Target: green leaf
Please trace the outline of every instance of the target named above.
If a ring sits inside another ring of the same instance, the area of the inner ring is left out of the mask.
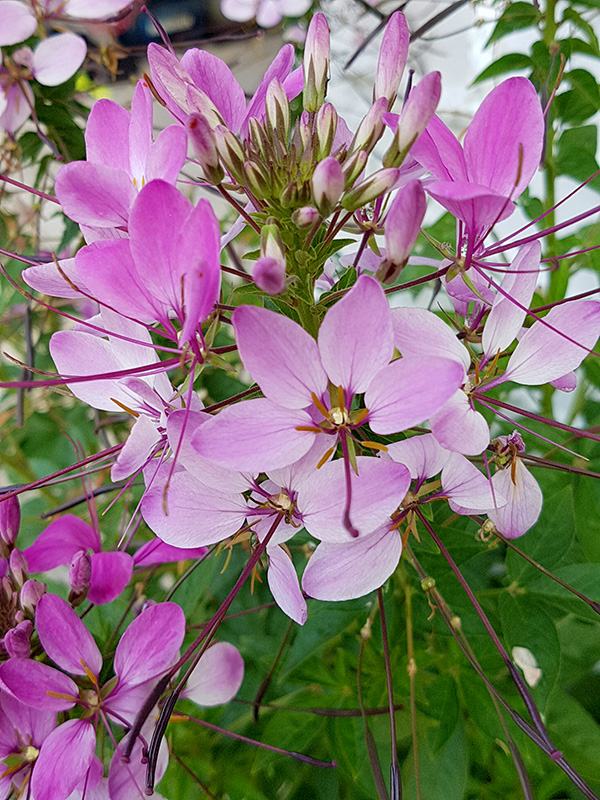
[[[462,725],[459,725],[444,747],[437,753],[433,753],[422,738],[419,742],[419,773],[421,793],[421,797],[430,800],[464,800],[468,773],[468,756],[467,741]],[[417,796],[412,750],[407,757],[402,767],[403,795],[404,800],[416,800]]]
[[[578,542],[585,556],[592,561],[600,562],[600,488],[596,482],[587,478],[575,476],[573,483],[574,517],[574,526]]]
[[[595,126],[589,125],[584,127],[566,129],[558,141],[558,149],[556,163],[558,173],[572,177],[581,182],[585,181],[598,170],[598,164],[595,158],[597,147],[597,130]],[[587,185],[600,192],[600,176]]]
[[[574,700],[568,696],[554,693],[549,700],[546,715],[547,728],[556,747],[563,751],[565,756],[598,793],[600,785],[598,766],[598,754],[600,750],[600,727],[594,719]]]
[[[509,5],[501,16],[496,25],[493,32],[485,46],[487,46],[505,36],[518,30],[534,26],[542,17],[541,12],[530,3],[526,2],[514,2]]]
[[[586,35],[589,43],[593,49],[593,53],[598,56],[600,53],[598,39],[591,24],[584,19],[581,15],[571,7],[567,7],[563,14],[563,21],[569,21]]]
[[[556,106],[558,115],[563,121],[573,125],[582,123],[600,109],[600,94],[597,82],[593,75],[586,70],[576,69],[564,74],[564,78],[570,84],[572,88],[556,96]]]
[[[440,675],[423,691],[428,702],[427,712],[439,723],[428,731],[428,741],[432,753],[437,753],[442,746],[450,739],[459,721],[459,709],[457,685],[454,679],[448,675]]]
[[[517,53],[511,53],[502,56],[487,67],[473,80],[473,85],[487,79],[518,70],[527,69],[532,67],[532,60],[528,55]]]

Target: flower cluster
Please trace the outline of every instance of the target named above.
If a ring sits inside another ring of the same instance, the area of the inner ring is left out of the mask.
[[[354,131],[327,100],[329,33],[324,15],[312,17],[302,67],[295,69],[292,45],[282,47],[249,102],[226,64],[206,51],[190,49],[182,57],[155,43],[147,49],[151,74],[138,83],[129,112],[109,99],[95,103],[86,130],[87,159],[62,166],[56,178],[56,196],[65,214],[80,225],[85,243],[73,257],[28,267],[22,275],[29,286],[49,296],[96,302],[96,314],[52,335],[49,348],[61,381],[88,406],[133,421],[127,440],[110,449],[112,479],[124,490],[143,480],[142,498],[133,515],[159,537],[135,551],[134,531],[121,548],[103,551],[99,529],[69,514],[56,519],[23,552],[17,548],[18,508],[11,499],[1,502],[2,642],[6,659],[0,667],[0,715],[10,733],[0,739],[0,790],[24,794],[29,783],[36,800],[97,796],[120,800],[142,796],[144,763],[159,781],[168,755],[160,755],[161,722],[151,745],[153,708],[160,702],[162,721],[180,696],[206,706],[229,701],[242,683],[243,663],[237,649],[223,641],[207,648],[243,581],[264,567],[274,601],[300,626],[308,620],[307,597],[329,602],[358,598],[380,588],[396,570],[404,548],[433,510],[447,505],[455,515],[475,516],[483,534],[513,539],[526,533],[539,518],[543,494],[530,471],[527,450],[536,447],[535,434],[496,409],[516,410],[496,396],[508,384],[574,389],[577,369],[600,335],[600,303],[592,298],[530,311],[540,273],[541,247],[536,236],[520,244],[501,283],[495,281],[497,246],[486,244],[496,223],[508,217],[538,168],[544,135],[543,113],[534,88],[525,78],[510,78],[488,94],[461,144],[436,115],[441,77],[434,71],[412,87],[399,114],[393,111],[407,56],[409,33],[401,12],[389,18],[382,42],[371,106]],[[253,552],[235,588],[181,659],[187,620],[177,603],[164,602],[140,608],[113,650],[101,650],[75,609],[85,601],[108,605],[123,592],[138,567],[205,556],[250,540]],[[456,247],[435,242],[445,315],[418,307],[398,279],[411,257],[430,197],[457,219]],[[235,370],[248,387],[240,395],[206,406],[200,389],[208,372]],[[69,603],[31,577],[62,565],[69,565]],[[2,0],[0,14],[13,14],[23,38],[32,34],[39,21],[24,4]],[[332,258],[349,241],[338,238],[343,229],[359,234],[359,247],[334,280]],[[41,81],[48,38],[33,53],[11,58]],[[224,235],[207,191],[218,192],[238,217]],[[100,725],[105,725],[115,745],[107,777],[95,746]],[[177,184],[186,162],[206,195],[194,203]],[[175,123],[153,136],[153,96],[168,109]],[[254,237],[255,251],[224,266],[225,254],[242,238]],[[160,700],[188,661],[191,665],[167,702]],[[104,3],[102,13],[116,13],[124,3]],[[73,0],[60,13],[82,14]]]

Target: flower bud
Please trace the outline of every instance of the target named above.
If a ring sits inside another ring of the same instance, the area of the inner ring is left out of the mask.
[[[232,177],[238,184],[243,185],[245,180],[243,168],[245,157],[243,150],[237,138],[229,129],[224,126],[219,125],[214,130],[216,148],[221,161]]]
[[[348,211],[354,211],[360,207],[371,202],[381,195],[391,190],[398,178],[399,174],[399,169],[381,169],[362,182],[356,187],[347,192],[342,199],[342,206]]]
[[[346,159],[342,165],[342,169],[345,177],[345,184],[346,188],[351,187],[355,181],[361,174],[365,168],[368,158],[368,153],[363,150],[359,150]]]
[[[13,549],[9,558],[9,569],[13,579],[15,586],[20,587],[26,582],[29,576],[27,560],[21,551],[17,549]]]
[[[375,101],[360,123],[349,149],[350,154],[360,150],[364,150],[370,153],[377,142],[380,139],[384,129],[383,115],[388,111],[387,102],[386,98],[381,98]]]
[[[69,570],[69,582],[71,589],[69,596],[69,602],[73,605],[79,605],[85,598],[89,589],[91,579],[92,569],[91,557],[85,549],[80,549],[73,557]]]
[[[383,157],[383,163],[385,167],[398,167],[403,161],[411,147],[423,132],[429,123],[437,107],[441,92],[441,78],[439,72],[433,72],[424,76],[420,82],[412,89],[400,116],[395,136],[391,146]]]
[[[330,103],[326,103],[318,110],[315,120],[316,144],[316,158],[320,161],[329,155],[334,142],[338,121],[338,116],[334,106]]]
[[[14,628],[8,630],[4,637],[3,644],[10,658],[28,658],[30,654],[30,639],[33,628],[32,622],[28,620],[21,622]]]
[[[323,104],[327,88],[330,52],[330,42],[328,22],[323,14],[317,13],[312,18],[308,30],[305,45],[303,68],[304,75],[303,106],[307,112],[316,112]]]
[[[224,177],[224,173],[219,160],[214,134],[207,120],[201,114],[193,113],[187,119],[185,125],[192,149],[199,161],[206,179],[212,184],[217,185],[221,183]]]
[[[316,166],[311,181],[314,202],[323,217],[329,216],[335,207],[345,188],[345,180],[341,165],[333,156],[329,156],[322,161]]]
[[[266,115],[268,124],[275,134],[279,141],[287,143],[290,125],[290,116],[289,101],[282,83],[278,78],[274,78],[269,84],[267,89],[265,101],[266,105]]]
[[[383,37],[379,55],[374,90],[374,100],[384,97],[387,101],[387,108],[391,109],[395,99],[406,63],[409,44],[409,33],[405,18],[401,11],[396,11],[389,18]]]
[[[20,524],[20,508],[17,495],[4,499],[0,499],[0,538],[8,547],[12,547],[16,540]]]
[[[245,183],[256,198],[261,199],[268,198],[271,194],[271,180],[268,170],[260,164],[254,161],[246,161],[244,164],[244,174],[246,179]]]
[[[255,263],[252,273],[252,277],[257,286],[263,291],[270,295],[276,295],[280,294],[285,290],[286,282],[285,278],[286,274],[285,261],[283,264],[279,261],[273,258],[267,257],[260,257]]]
[[[204,117],[212,129],[219,125],[225,125],[224,119],[215,105],[208,95],[193,84],[188,83],[186,89],[188,105],[191,110],[199,113]]]
[[[312,206],[304,206],[295,211],[292,216],[292,220],[297,227],[302,228],[308,228],[313,226],[321,217],[317,209]]]
[[[24,583],[19,595],[19,603],[22,610],[29,616],[34,617],[35,608],[39,600],[46,592],[47,588],[46,584],[33,579],[29,579]]]
[[[426,209],[426,196],[419,180],[412,180],[399,191],[390,207],[386,220],[385,229],[386,256],[377,269],[376,278],[383,283],[390,283],[394,281],[407,262],[415,242],[418,236]]]

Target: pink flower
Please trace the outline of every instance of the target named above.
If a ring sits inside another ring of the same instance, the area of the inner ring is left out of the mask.
[[[221,11],[224,16],[231,20],[238,22],[247,22],[254,18],[260,27],[269,28],[278,24],[284,16],[291,17],[299,17],[306,13],[310,7],[312,0],[221,0]]]

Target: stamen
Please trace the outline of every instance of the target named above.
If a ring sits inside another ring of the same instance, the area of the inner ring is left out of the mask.
[[[295,430],[299,431],[303,431],[317,433],[322,433],[323,431],[322,429],[316,426],[297,426],[296,425]]]
[[[369,413],[369,409],[365,408],[366,409],[361,410],[358,414],[353,421],[353,424],[356,426],[360,425],[370,412]]]
[[[139,418],[140,414],[134,411],[124,404],[114,398],[108,398],[123,410],[135,418]]]
[[[387,452],[388,450],[387,446],[381,443],[370,441],[360,441],[360,446],[374,450],[383,452]]]
[[[330,415],[328,410],[322,402],[313,391],[311,395],[313,401],[315,405],[322,415],[326,418]]]
[[[329,459],[335,450],[337,445],[332,446],[334,447],[329,448],[323,456],[322,456],[317,465],[317,469],[320,469]]]
[[[345,403],[344,390],[342,386],[341,385],[337,387],[338,405],[338,406],[343,412],[345,409]]]

